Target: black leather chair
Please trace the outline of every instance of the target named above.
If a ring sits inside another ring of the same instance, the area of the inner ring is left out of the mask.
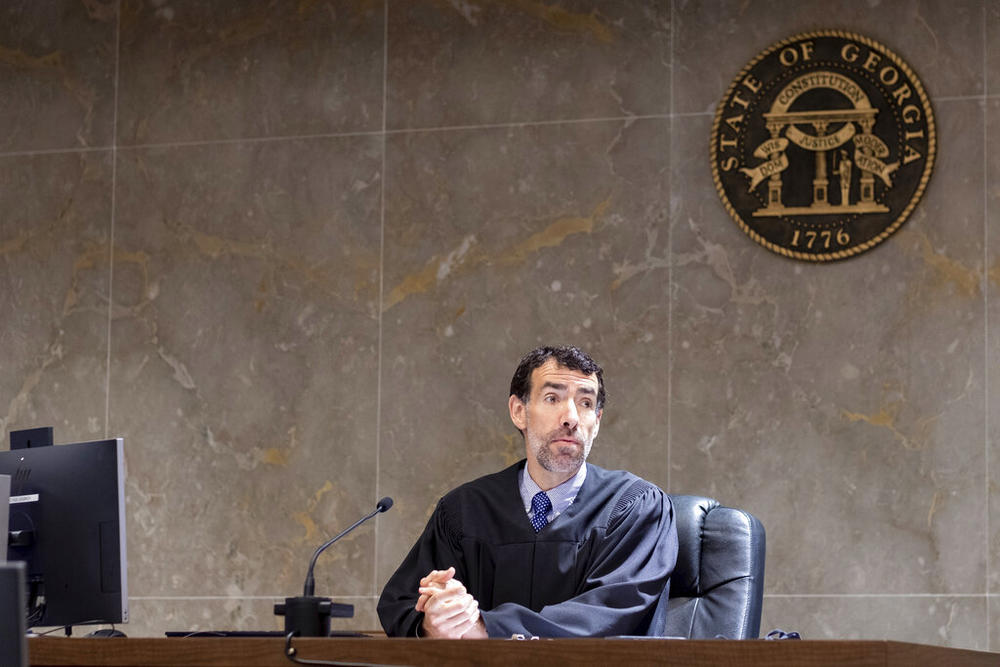
[[[679,544],[677,563],[669,584],[669,597],[662,597],[654,613],[649,634],[659,636],[709,639],[721,637],[729,639],[753,639],[758,638],[762,605],[765,556],[765,530],[760,521],[745,511],[721,506],[716,500],[699,496],[671,495],[673,504]]]

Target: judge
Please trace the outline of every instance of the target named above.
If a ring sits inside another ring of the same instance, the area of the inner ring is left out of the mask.
[[[523,436],[527,458],[510,467],[460,486],[441,498],[423,533],[385,587],[378,604],[378,615],[388,636],[445,638],[576,637],[645,634],[658,599],[664,594],[677,556],[677,539],[670,500],[658,487],[628,472],[606,470],[585,462],[599,430],[605,399],[603,371],[588,355],[574,347],[539,347],[521,360],[511,382],[509,404],[510,417]]]

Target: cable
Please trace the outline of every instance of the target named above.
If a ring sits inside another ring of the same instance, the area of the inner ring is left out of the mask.
[[[70,636],[72,631],[72,627],[80,625],[94,625],[103,624],[110,625],[112,630],[115,630],[115,622],[109,621],[102,619],[92,619],[84,621],[80,621],[69,624],[55,626],[49,630],[39,633],[34,633],[38,636],[44,636],[63,630]]]
[[[401,667],[382,663],[364,663],[302,659],[297,657],[297,649],[292,646],[292,640],[296,632],[290,632],[286,635],[284,656],[290,661],[297,664],[308,665],[362,667]]]

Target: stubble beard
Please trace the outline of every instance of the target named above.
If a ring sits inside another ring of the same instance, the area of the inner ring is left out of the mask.
[[[591,449],[593,440],[588,441],[582,438],[577,434],[571,434],[560,428],[553,431],[543,436],[527,433],[526,436],[529,440],[530,447],[539,465],[546,471],[556,473],[566,473],[575,472],[586,460]],[[562,437],[570,437],[583,441],[583,447],[568,445],[557,445],[557,452],[553,453],[549,445],[553,440]]]

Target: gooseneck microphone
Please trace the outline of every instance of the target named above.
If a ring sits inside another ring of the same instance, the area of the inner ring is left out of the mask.
[[[330,616],[343,617],[353,617],[353,605],[335,604],[328,598],[314,596],[315,588],[314,570],[317,559],[322,552],[362,524],[378,514],[389,510],[394,503],[391,497],[383,497],[377,504],[375,510],[362,518],[340,533],[317,548],[310,561],[305,580],[302,596],[285,598],[285,604],[275,604],[274,613],[285,617],[285,632],[307,637],[328,636],[330,631]]]
[[[379,513],[385,512],[393,506],[393,500],[389,497],[385,497],[377,502],[376,509],[316,549],[313,555],[308,568],[303,591],[303,596],[308,597],[314,595],[315,584],[314,575],[314,570],[315,564],[320,554],[333,544],[359,526]]]

